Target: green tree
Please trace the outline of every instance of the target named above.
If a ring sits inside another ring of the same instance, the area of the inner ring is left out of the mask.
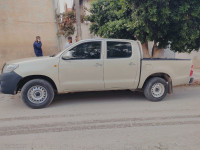
[[[148,41],[154,41],[154,44],[152,52],[152,57],[158,57],[158,55],[164,48],[170,44],[173,51],[178,52],[190,52],[194,50],[198,51],[200,47],[200,4],[199,0],[98,0],[93,2],[90,10],[91,14],[86,18],[91,22],[90,31],[94,34],[102,37],[109,38],[114,38],[137,39],[142,42],[143,51],[145,57],[150,57],[148,50]]]

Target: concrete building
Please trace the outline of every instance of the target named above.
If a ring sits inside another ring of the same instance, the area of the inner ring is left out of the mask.
[[[58,49],[57,40],[57,33],[55,17],[54,6],[55,3],[54,0],[0,0],[0,67],[7,61],[27,57],[34,57],[33,44],[36,36],[40,34],[43,45],[43,49],[44,55],[48,55],[52,54],[57,53]]]

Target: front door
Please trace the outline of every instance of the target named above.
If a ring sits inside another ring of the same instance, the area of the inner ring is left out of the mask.
[[[59,68],[59,75],[60,85],[63,90],[63,91],[67,92],[80,91],[87,91],[102,90],[104,89],[103,72],[103,60],[101,55],[102,43],[101,41],[91,41],[89,42],[85,42],[78,45],[74,47],[63,55],[60,61]]]

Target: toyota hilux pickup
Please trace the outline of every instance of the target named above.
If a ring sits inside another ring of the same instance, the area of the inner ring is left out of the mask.
[[[47,106],[53,101],[55,93],[56,94],[75,92],[94,91],[117,90],[130,90],[135,91],[137,90],[142,91],[147,99],[154,102],[161,101],[168,93],[172,93],[174,86],[186,84],[192,82],[192,61],[189,59],[161,59],[143,58],[143,54],[140,42],[131,40],[115,39],[90,39],[77,42],[55,56],[22,59],[8,62],[3,66],[2,73],[0,77],[0,91],[5,94],[16,94],[20,92],[22,99],[26,105],[32,108],[42,108]]]

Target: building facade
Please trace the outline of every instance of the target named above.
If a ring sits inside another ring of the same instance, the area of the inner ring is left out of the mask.
[[[48,55],[52,54],[57,53],[58,50],[57,33],[54,8],[54,0],[17,0],[19,1],[13,0],[0,0],[0,68],[6,61],[28,57],[35,57],[33,49],[33,43],[37,35],[41,36],[41,38],[43,45],[43,51],[44,55]]]

